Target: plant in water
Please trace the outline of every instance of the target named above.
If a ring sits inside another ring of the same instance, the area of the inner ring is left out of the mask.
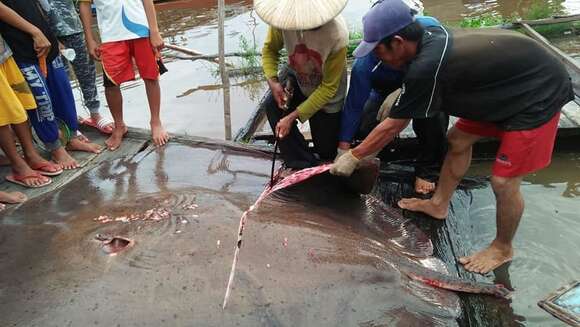
[[[484,13],[477,16],[466,17],[460,22],[459,26],[463,28],[476,28],[494,26],[500,25],[506,23],[506,20],[500,15],[489,13]]]
[[[240,44],[239,44],[242,54],[241,59],[242,63],[240,69],[242,75],[248,75],[255,74],[256,71],[260,71],[260,62],[258,58],[258,52],[256,44],[252,44],[242,35],[240,38]]]
[[[530,6],[523,10],[523,18],[527,20],[534,20],[548,18],[552,17],[558,14],[562,11],[561,3],[553,3],[549,1],[533,1]]]

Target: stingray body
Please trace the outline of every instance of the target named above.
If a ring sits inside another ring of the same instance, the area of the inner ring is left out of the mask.
[[[432,287],[409,277],[404,271],[422,268],[445,274],[444,266],[432,256],[433,248],[428,238],[407,219],[375,199],[345,192],[342,182],[326,173],[270,194],[247,218],[234,286],[226,311],[221,306],[232,263],[232,249],[236,246],[239,218],[254,202],[269,181],[271,162],[268,156],[206,144],[186,145],[172,143],[158,151],[146,153],[142,159],[121,171],[116,167],[125,159],[107,161],[46,196],[29,200],[16,211],[1,217],[0,244],[4,254],[0,259],[0,314],[4,324],[18,326],[73,325],[214,326],[279,326],[395,325],[454,326],[461,311],[456,293]],[[149,212],[168,212],[160,219],[149,219]],[[116,256],[104,255],[103,251],[117,252]]]

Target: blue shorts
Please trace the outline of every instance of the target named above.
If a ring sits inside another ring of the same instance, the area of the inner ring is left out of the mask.
[[[29,119],[37,135],[45,145],[48,151],[52,151],[57,149],[62,146],[59,140],[59,135],[58,120],[62,121],[71,131],[75,135],[78,128],[77,116],[74,98],[70,84],[70,81],[66,72],[62,58],[59,55],[53,62],[47,65],[47,77],[45,78],[42,74],[38,64],[24,63],[16,61],[31,90],[35,98],[37,106],[36,110],[27,110]]]

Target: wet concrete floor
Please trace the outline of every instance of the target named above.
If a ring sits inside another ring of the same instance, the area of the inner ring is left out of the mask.
[[[418,325],[441,326],[453,325],[460,312],[458,298],[454,293],[421,285],[403,276],[397,263],[402,260],[443,270],[441,262],[431,257],[432,244],[412,223],[399,215],[386,215],[359,198],[342,192],[330,179],[303,185],[269,199],[249,218],[237,274],[229,304],[224,312],[221,307],[235,243],[239,217],[253,202],[268,180],[270,161],[262,156],[211,147],[195,147],[173,143],[165,148],[150,153],[137,163],[122,165],[123,158],[103,163],[61,188],[3,213],[0,219],[0,312],[3,326],[86,326],[90,325],[125,326],[255,326]],[[106,242],[113,237],[119,238],[112,245]],[[111,255],[111,245],[117,254]]]

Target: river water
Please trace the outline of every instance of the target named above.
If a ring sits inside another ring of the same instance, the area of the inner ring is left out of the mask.
[[[219,87],[221,83],[217,64],[205,61],[192,62],[167,58],[168,73],[161,77],[162,101],[162,118],[170,132],[218,138],[224,138],[223,98]],[[183,46],[208,55],[218,54],[216,1],[181,0],[157,4],[160,29],[167,43]],[[430,0],[424,1],[426,12],[438,18],[443,22],[451,22],[459,20],[465,16],[485,12],[498,13],[508,17],[514,12],[521,12],[531,4],[532,0]],[[225,30],[225,52],[239,51],[242,36],[250,44],[261,50],[267,27],[251,9],[252,1],[226,1],[228,6]],[[247,120],[266,90],[260,76],[254,81],[243,78],[233,78],[232,84],[243,84],[231,87],[231,123],[234,134]],[[126,119],[130,126],[149,128],[149,120],[147,98],[141,81],[125,84],[124,92]],[[363,14],[368,10],[371,1],[363,0],[350,0],[343,12],[352,31],[359,31]],[[566,0],[558,4],[563,13],[580,13],[580,2],[575,0]],[[566,43],[562,43],[563,49],[577,52],[580,45],[578,38],[572,38]],[[105,105],[102,85],[99,86],[101,97]],[[230,58],[231,63],[238,67],[241,63]],[[75,89],[75,96],[80,100],[78,89]],[[77,101],[79,109],[83,107],[81,101]],[[104,106],[103,112],[109,112]]]

